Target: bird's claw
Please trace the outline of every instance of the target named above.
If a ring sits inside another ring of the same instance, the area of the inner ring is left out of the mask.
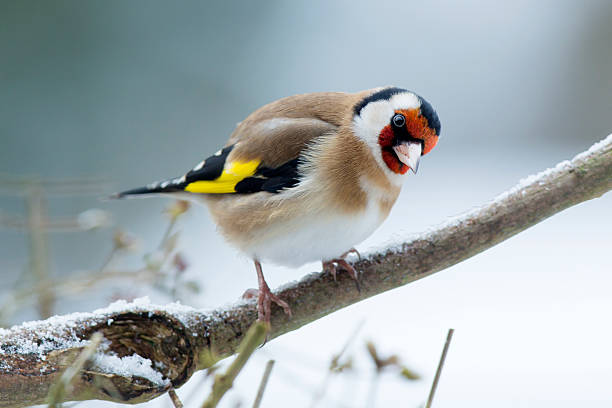
[[[337,280],[337,268],[344,269],[355,282],[358,291],[360,292],[361,290],[357,274],[357,272],[354,267],[343,258],[339,258],[328,261],[323,261],[323,268],[325,272],[330,273],[335,281]],[[358,253],[354,248],[346,253],[354,251]]]
[[[265,322],[270,325],[271,311],[271,307],[272,301],[279,306],[284,310],[285,314],[291,317],[292,315],[291,309],[287,302],[284,301],[274,294],[271,291],[267,285],[266,286],[258,290],[257,298],[258,320]]]
[[[290,307],[287,302],[284,301],[274,294],[271,291],[264,278],[261,266],[258,260],[254,261],[258,277],[259,288],[257,296],[258,296],[257,302],[258,320],[266,323],[270,326],[271,310],[271,303],[274,302],[284,310],[285,314],[291,317],[292,313]]]
[[[280,306],[290,318],[292,315],[291,309],[287,302],[284,301],[272,293],[268,287],[262,290],[255,289],[253,288],[246,290],[242,297],[244,299],[250,300],[251,299],[257,298],[258,320],[270,324],[271,312],[271,303],[273,302]]]

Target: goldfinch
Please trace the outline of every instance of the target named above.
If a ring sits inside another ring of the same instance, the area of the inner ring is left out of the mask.
[[[434,109],[426,100],[414,93],[401,88],[385,87],[354,93],[312,93],[286,97],[261,107],[238,124],[225,146],[181,177],[118,193],[115,197],[122,197],[147,194],[187,195],[207,204],[214,220],[227,240],[255,262],[259,286],[257,303],[259,319],[269,322],[272,301],[282,307],[287,314],[291,314],[288,304],[271,292],[264,278],[260,261],[289,266],[299,266],[308,262],[321,260],[325,270],[335,275],[337,267],[346,270],[357,281],[355,270],[344,258],[359,243],[369,236],[386,218],[397,198],[408,169],[416,174],[421,158],[436,146],[440,132],[440,122]]]

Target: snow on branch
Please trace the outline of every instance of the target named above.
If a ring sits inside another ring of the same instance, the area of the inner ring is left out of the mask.
[[[247,302],[212,311],[198,310],[178,304],[154,305],[145,298],[129,303],[121,301],[94,312],[58,316],[42,321],[28,322],[10,329],[0,329],[0,407],[18,407],[43,403],[53,385],[59,381],[64,370],[72,364],[88,344],[91,336],[98,331],[104,338],[95,353],[62,396],[65,401],[100,399],[128,403],[137,403],[152,399],[185,383],[195,371],[205,369],[220,359],[235,353],[240,342],[257,316],[255,303]],[[339,274],[337,283],[328,274],[316,273],[305,276],[302,280],[285,285],[276,292],[291,305],[293,316],[290,320],[279,308],[273,308],[269,339],[298,328],[346,306],[437,272],[468,258],[569,207],[600,196],[612,189],[612,135],[570,160],[523,180],[516,186],[479,208],[415,237],[371,253],[353,265],[360,274],[361,291],[357,291],[354,282],[345,274]]]

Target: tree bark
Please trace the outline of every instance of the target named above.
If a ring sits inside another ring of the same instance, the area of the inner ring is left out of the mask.
[[[157,306],[142,301],[130,304],[114,304],[104,310],[51,318],[44,321],[25,323],[7,330],[0,329],[0,407],[18,407],[43,403],[51,387],[80,353],[93,333],[101,331],[107,344],[104,353],[120,357],[137,355],[154,362],[153,370],[163,375],[163,381],[135,372],[103,370],[92,361],[74,378],[71,389],[65,391],[65,401],[99,399],[128,403],[137,403],[149,400],[185,383],[195,371],[208,368],[218,360],[232,354],[257,316],[255,303],[246,302],[224,309],[208,312],[177,305]],[[357,291],[355,284],[346,274],[339,274],[336,282],[327,274],[313,273],[294,283],[284,286],[277,294],[291,305],[294,317],[288,318],[277,306],[272,309],[270,340],[351,304],[435,273],[487,249],[564,209],[602,195],[612,188],[612,135],[571,160],[560,163],[554,168],[527,178],[513,188],[481,207],[432,230],[394,247],[370,254],[354,264],[360,276],[361,291]]]

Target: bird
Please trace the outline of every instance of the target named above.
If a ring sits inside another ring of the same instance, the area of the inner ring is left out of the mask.
[[[422,157],[429,153],[437,144],[441,127],[438,115],[430,103],[416,93],[402,88],[386,86],[353,93],[335,92],[306,93],[282,98],[257,109],[236,126],[225,146],[181,176],[114,194],[115,198],[149,195],[184,197],[206,204],[212,217],[225,239],[254,262],[258,280],[257,305],[258,319],[270,324],[271,304],[276,303],[291,317],[291,307],[271,291],[263,275],[261,262],[293,267],[320,260],[324,270],[335,277],[338,269],[346,271],[358,283],[357,272],[345,258],[361,242],[371,235],[387,217],[398,196],[409,171],[416,174]]]

